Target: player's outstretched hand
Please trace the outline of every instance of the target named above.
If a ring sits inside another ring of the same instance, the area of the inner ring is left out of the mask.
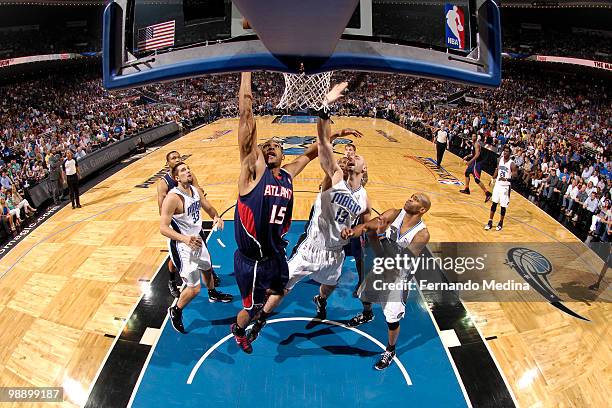
[[[344,239],[348,239],[352,237],[353,235],[353,230],[349,228],[344,228],[341,232],[341,238]]]
[[[328,105],[333,103],[337,100],[341,98],[348,85],[348,82],[344,81],[335,85],[327,94],[325,98],[325,101]]]
[[[188,245],[191,249],[196,250],[202,247],[202,241],[200,237],[198,236],[189,236],[185,239],[184,243]]]
[[[223,230],[224,226],[224,221],[218,216],[214,218],[213,223],[213,230],[215,227],[219,230]]]
[[[349,128],[345,128],[340,131],[340,137],[353,136],[359,138],[363,137],[363,134],[359,131],[355,129]]]

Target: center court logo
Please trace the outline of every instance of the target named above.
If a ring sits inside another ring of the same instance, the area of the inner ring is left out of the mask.
[[[285,155],[299,155],[303,154],[310,145],[316,141],[316,137],[312,136],[288,136],[279,140],[282,144],[283,150]],[[336,138],[332,143],[334,146],[340,144],[345,144],[352,143],[351,139],[341,138]]]
[[[445,7],[446,44],[449,48],[458,49],[465,49],[465,16],[462,8],[455,5],[447,3]]]
[[[436,161],[431,158],[418,156],[412,156],[408,155],[407,158],[414,160],[419,163],[426,167],[429,172],[433,175],[440,184],[454,185],[461,186],[464,184],[461,181],[442,167],[438,167]]]
[[[538,252],[525,248],[516,247],[518,248],[512,248],[508,251],[506,265],[517,272],[526,282],[542,296],[548,300],[553,306],[566,313],[576,318],[588,321],[590,320],[581,316],[564,305],[552,287],[547,277],[552,273],[553,269],[552,265],[548,259]]]

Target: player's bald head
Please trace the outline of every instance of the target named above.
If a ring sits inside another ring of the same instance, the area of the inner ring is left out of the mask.
[[[417,193],[415,194],[422,206],[425,210],[425,212],[429,211],[429,210],[431,207],[431,201],[429,197],[426,194],[422,193]]]
[[[411,195],[409,199],[405,202],[404,206],[404,210],[409,214],[419,214],[424,215],[431,207],[431,202],[428,196],[423,193],[418,192]]]

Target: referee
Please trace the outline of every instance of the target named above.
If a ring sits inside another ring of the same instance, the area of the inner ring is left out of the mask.
[[[437,159],[436,163],[439,168],[441,165],[444,153],[447,148],[448,142],[449,141],[448,137],[448,133],[445,126],[443,121],[440,121],[440,128],[434,129],[434,136],[432,142],[436,143]]]
[[[66,158],[62,165],[62,169],[66,177],[67,182],[70,194],[70,198],[72,203],[72,208],[81,208],[79,197],[79,188],[78,184],[80,175],[77,160],[73,158],[72,152],[68,149],[66,152]]]

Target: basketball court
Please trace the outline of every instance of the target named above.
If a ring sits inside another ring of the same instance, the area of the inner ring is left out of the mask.
[[[435,166],[435,144],[383,119],[332,116],[333,129],[354,128],[363,133],[363,138],[334,140],[334,152],[340,158],[347,143],[354,143],[367,162],[369,180],[366,187],[375,215],[401,206],[415,192],[427,193],[433,205],[424,218],[431,236],[426,258],[451,253],[456,257],[486,253],[488,276],[527,286],[528,291],[504,290],[482,297],[435,288],[410,290],[394,363],[382,372],[372,368],[387,343],[387,325],[380,309],[374,305],[375,321],[353,329],[345,323],[362,308],[352,293],[357,280],[354,258],[346,258],[339,287],[329,301],[327,320],[316,319],[313,299],[318,286],[310,280],[301,281],[276,310],[248,356],[237,348],[229,327],[242,306],[234,276],[234,211],[240,167],[237,118],[222,119],[192,131],[109,176],[81,196],[82,209],[63,208],[26,237],[0,261],[0,386],[64,387],[64,401],[56,406],[123,407],[229,405],[233,406],[308,407],[419,405],[440,407],[607,406],[611,379],[609,367],[612,311],[607,279],[596,292],[585,289],[596,280],[604,262],[566,229],[519,194],[514,194],[502,232],[483,230],[491,208],[475,186],[470,196],[462,195],[465,165],[461,159],[447,151],[442,167]],[[499,11],[492,1],[434,2],[428,6],[357,0],[298,2],[271,1],[253,10],[253,1],[211,2],[205,14],[189,0],[159,4],[138,0],[111,1],[104,15],[104,85],[111,90],[213,73],[266,70],[299,76],[299,82],[314,78],[314,84],[290,86],[286,115],[256,117],[259,143],[274,137],[282,142],[287,163],[316,140],[318,117],[292,114],[291,108],[307,108],[320,103],[334,77],[326,73],[342,69],[407,74],[492,87],[501,83]],[[220,289],[234,295],[233,303],[209,303],[204,290],[184,311],[185,334],[178,334],[167,320],[167,309],[174,300],[168,291],[168,245],[159,231],[159,216],[155,183],[165,172],[166,153],[177,149],[226,223],[223,231],[213,230],[211,220],[204,222],[213,266],[222,279]],[[303,232],[323,176],[317,159],[293,180],[294,203],[288,255]],[[448,283],[448,274],[438,268],[422,278]],[[413,31],[406,21],[436,28]],[[482,174],[486,186],[491,175]]]
[[[341,402],[371,407],[400,401],[438,406],[488,406],[502,400],[499,406],[574,405],[586,400],[590,406],[605,406],[607,364],[610,306],[595,299],[575,301],[573,292],[559,293],[567,307],[591,321],[570,316],[547,302],[445,302],[433,292],[410,293],[396,363],[381,373],[371,368],[386,339],[384,318],[375,306],[376,320],[353,331],[343,325],[361,306],[351,295],[356,277],[354,263],[347,257],[340,289],[331,299],[327,322],[313,322],[315,286],[306,281],[298,284],[256,343],[253,355],[244,355],[228,340],[229,325],[240,305],[239,299],[229,304],[211,304],[202,294],[185,311],[186,336],[176,333],[165,319],[171,299],[166,284],[167,243],[158,230],[159,223],[155,189],[136,187],[163,168],[166,151],[178,149],[199,178],[215,208],[225,212],[226,230],[212,233],[208,243],[215,267],[222,277],[222,289],[237,295],[232,273],[233,215],[238,167],[237,119],[223,119],[193,132],[116,173],[83,195],[81,212],[66,207],[39,227],[0,261],[3,277],[0,281],[2,344],[1,385],[46,386],[53,384],[65,387],[65,406],[81,405],[94,406],[152,406],[157,401],[173,406],[234,401],[238,405],[260,403],[269,406],[335,406]],[[415,190],[429,193],[433,207],[425,218],[432,235],[431,249],[443,242],[518,242],[536,249],[544,243],[581,244],[572,235],[531,203],[516,195],[503,232],[483,231],[489,208],[478,194],[466,197],[457,193],[460,186],[440,183],[439,176],[413,157],[431,157],[436,153],[431,143],[381,119],[334,118],[334,128],[353,127],[363,132],[365,137],[353,141],[368,161],[370,180],[367,186],[375,211],[400,206]],[[305,225],[323,171],[313,162],[295,181],[295,221],[288,237],[292,247]],[[275,117],[260,117],[257,124],[262,140],[272,136],[288,140],[299,150],[299,139],[315,136],[315,124],[273,124]],[[554,276],[569,283],[596,278],[602,262],[593,256],[589,264],[571,265],[573,259],[551,258]],[[449,154],[444,168],[459,179],[464,168],[460,159]],[[500,273],[511,271],[500,258]],[[606,297],[605,284],[597,295]]]

